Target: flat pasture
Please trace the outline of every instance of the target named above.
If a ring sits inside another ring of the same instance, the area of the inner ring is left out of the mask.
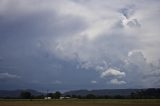
[[[12,99],[8,100],[10,99],[1,99],[0,102],[0,106],[160,106],[160,99],[72,99],[64,100],[66,99],[62,100],[44,100],[36,99],[35,101],[35,99],[31,101],[31,100]]]

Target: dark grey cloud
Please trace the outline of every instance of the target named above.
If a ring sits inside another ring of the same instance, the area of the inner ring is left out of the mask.
[[[135,12],[135,6],[133,5],[130,5],[126,6],[126,7],[119,10],[121,14],[122,13],[128,20]]]

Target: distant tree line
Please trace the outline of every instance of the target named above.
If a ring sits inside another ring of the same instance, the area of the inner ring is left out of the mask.
[[[22,91],[20,94],[20,98],[23,99],[32,99],[33,97],[33,95],[28,91]]]
[[[54,93],[49,93],[48,92],[47,97],[51,97],[53,99],[59,99],[61,96],[62,95],[61,92],[57,91]]]
[[[160,87],[159,89],[151,88],[150,89],[142,90],[138,91],[134,93],[131,93],[130,97],[132,98],[139,99],[160,99]]]
[[[124,96],[126,95],[117,95],[111,96],[109,95],[99,96],[92,94],[88,94],[84,96],[78,95],[65,95],[72,98],[85,99],[160,99],[160,88],[155,89],[157,88],[149,88],[151,89],[138,90],[140,91],[133,92],[129,95]]]
[[[37,95],[36,96],[31,94],[31,92],[27,91],[22,91],[19,96],[19,97],[16,98],[25,99],[31,99],[29,100],[36,99],[44,99],[44,97],[51,97],[53,99],[59,99],[61,96],[66,97],[80,99],[160,99],[160,88],[151,88],[149,89],[145,89],[134,92],[133,92],[129,95],[113,95],[115,96],[111,95],[113,96],[109,95],[102,95],[104,96],[97,95],[99,96],[92,94],[88,94],[83,96],[81,95],[64,95],[60,92],[58,91],[54,93],[49,93],[45,94]],[[5,97],[5,99],[13,99],[13,97]]]
[[[38,95],[37,96],[33,95],[28,91],[22,91],[20,94],[19,98],[24,99],[44,99],[44,97],[51,97],[53,99],[59,99],[62,94],[60,93],[62,92],[57,91],[54,93],[50,93]]]

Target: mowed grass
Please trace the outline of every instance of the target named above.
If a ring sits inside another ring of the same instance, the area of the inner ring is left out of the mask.
[[[31,100],[33,101],[27,100],[22,100],[18,99],[16,100],[0,100],[0,106],[160,106],[160,99],[76,99],[60,100]]]

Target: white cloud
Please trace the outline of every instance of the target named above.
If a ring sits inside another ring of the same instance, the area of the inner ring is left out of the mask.
[[[125,77],[126,73],[125,75],[125,72],[123,72],[110,68],[105,71],[101,73],[101,76],[102,78],[107,77],[116,77],[120,78]]]
[[[109,82],[112,84],[117,85],[127,84],[126,83],[125,81],[120,81],[117,79],[113,79]]]
[[[147,2],[142,0],[143,3],[139,4],[138,1],[134,1],[130,2],[125,0],[122,2],[118,1],[102,2],[97,3],[96,1],[92,1],[88,2],[84,5],[80,4],[83,2],[75,4],[83,8],[83,10],[79,7],[79,11],[83,11],[85,13],[84,9],[86,9],[87,13],[91,14],[88,18],[86,14],[81,16],[82,19],[86,20],[87,28],[81,31],[81,33],[76,33],[72,36],[65,38],[59,38],[59,43],[57,44],[64,48],[60,53],[61,57],[65,56],[71,59],[75,59],[75,53],[82,67],[87,69],[94,68],[102,71],[101,77],[105,77],[110,76],[118,78],[122,78],[126,75],[126,78],[132,82],[128,75],[137,76],[142,80],[144,75],[151,72],[149,63],[146,61],[155,60],[157,57],[156,62],[160,57],[157,55],[153,55],[160,53],[159,48],[155,45],[159,45],[160,40],[159,36],[158,36],[160,32],[156,29],[160,27],[158,23],[159,23],[159,18],[154,18],[160,16],[158,6],[156,2]],[[121,72],[117,70],[112,69],[112,67],[117,67],[126,72]],[[126,67],[124,60],[128,61],[129,65],[130,66]],[[108,6],[111,2],[114,4],[119,3],[119,6],[113,5]],[[149,5],[154,8],[148,8],[144,5]],[[145,85],[145,82],[133,82],[135,83],[140,83]],[[60,52],[54,51],[56,54]],[[70,12],[73,14],[74,11]],[[152,33],[154,35],[151,37]],[[79,16],[77,12],[76,14]],[[106,62],[104,65],[104,61]],[[111,69],[107,68],[111,67]],[[94,2],[96,5],[95,7]]]
[[[104,2],[105,1],[98,2],[100,1],[92,0],[94,1],[82,2],[67,2],[65,6],[59,7],[59,10],[57,10],[62,16],[67,14],[67,15],[79,17],[80,19],[84,20],[87,27],[83,29],[79,32],[73,34],[69,36],[59,36],[56,41],[56,45],[51,45],[51,51],[56,55],[61,58],[65,60],[77,60],[80,64],[81,68],[90,69],[88,68],[93,68],[101,71],[100,73],[102,78],[107,77],[125,78],[132,82],[141,84],[145,85],[145,82],[137,81],[133,81],[130,76],[137,76],[141,81],[146,73],[151,73],[150,63],[147,62],[158,61],[160,58],[159,53],[160,53],[158,45],[160,44],[159,32],[158,28],[160,27],[159,20],[160,15],[158,11],[160,10],[158,5],[159,3],[147,1],[142,0],[140,5],[138,0],[133,1],[129,1],[125,0],[123,2],[118,0],[114,1]],[[119,71],[111,68],[116,67],[125,72]],[[76,12],[71,8],[76,8]],[[66,11],[62,11],[66,8],[68,8]],[[148,6],[153,7],[148,9]],[[127,62],[129,65],[126,65]],[[125,60],[128,62],[123,61]]]
[[[92,79],[91,83],[94,84],[99,83],[97,81],[93,80]]]
[[[144,67],[144,63],[147,62],[146,57],[145,59],[144,55],[142,51],[134,50],[132,52],[131,50],[128,54],[128,62],[129,62],[136,65],[143,65]]]
[[[14,74],[6,73],[0,73],[0,80],[2,80],[15,79],[20,78],[20,76]]]

